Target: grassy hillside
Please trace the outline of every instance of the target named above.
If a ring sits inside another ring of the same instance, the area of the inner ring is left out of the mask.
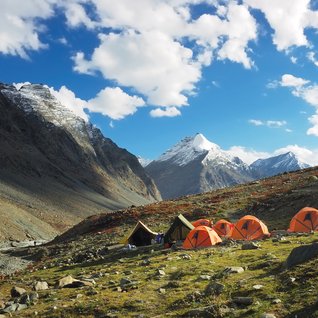
[[[13,317],[204,317],[278,317],[318,317],[318,276],[317,257],[287,270],[285,262],[293,247],[318,242],[318,233],[271,238],[257,243],[259,248],[251,250],[244,250],[240,242],[227,241],[220,246],[197,250],[181,250],[163,249],[158,246],[145,247],[130,251],[124,250],[122,245],[114,245],[134,226],[135,220],[141,219],[153,229],[163,231],[167,229],[174,215],[182,212],[190,219],[202,217],[211,217],[216,220],[222,217],[228,217],[233,220],[246,213],[257,215],[269,225],[270,230],[287,228],[291,216],[304,206],[317,206],[318,169],[309,169],[302,171],[283,175],[261,181],[207,193],[119,211],[115,213],[93,216],[83,221],[49,245],[16,250],[8,254],[37,261],[26,270],[2,278],[0,282],[0,305],[9,301],[11,287],[16,286],[21,287],[31,292],[36,281],[47,281],[49,290],[38,291],[38,298],[31,302],[27,308],[13,313]],[[72,288],[56,288],[57,281],[68,275],[79,280],[83,283]],[[231,273],[228,268],[241,267],[238,273]],[[262,316],[266,313],[274,316]]]

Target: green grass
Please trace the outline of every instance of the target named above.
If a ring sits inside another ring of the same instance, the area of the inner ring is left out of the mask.
[[[264,312],[272,312],[278,317],[318,317],[318,312],[316,307],[318,284],[318,276],[317,259],[297,266],[288,271],[284,269],[283,264],[292,249],[298,245],[318,241],[318,232],[314,235],[287,238],[290,243],[280,242],[273,243],[271,239],[260,242],[261,248],[257,250],[241,250],[241,246],[221,246],[198,250],[174,251],[156,249],[152,251],[146,249],[132,253],[123,253],[115,250],[96,262],[65,266],[64,261],[71,257],[74,251],[90,249],[92,242],[88,239],[71,243],[63,251],[64,255],[57,255],[43,262],[40,267],[61,262],[61,266],[21,273],[0,282],[0,295],[7,299],[12,286],[18,285],[30,290],[35,280],[46,280],[52,287],[58,279],[67,275],[75,277],[101,274],[94,289],[90,287],[71,289],[52,289],[40,293],[40,298],[37,304],[12,316],[34,317],[35,310],[40,317],[100,317],[111,314],[121,317],[136,317],[140,314],[150,317],[180,317],[191,309],[213,305],[220,314],[222,306],[229,306],[232,297],[243,296],[253,297],[254,303],[247,307],[238,307],[225,314],[225,317],[259,317]],[[211,275],[214,280],[225,285],[224,291],[218,296],[209,295],[205,297],[204,292],[210,281],[199,280],[201,274]],[[137,288],[121,292],[116,290],[123,276],[137,282]],[[246,269],[243,273],[224,276],[222,272],[226,266],[241,266]],[[143,266],[139,265],[145,257],[149,258],[151,265]],[[167,274],[160,278],[155,274],[160,267]],[[288,277],[296,277],[295,283],[287,283]],[[263,285],[262,290],[256,290],[252,287],[259,284]],[[279,298],[282,303],[272,304],[273,298]],[[185,253],[191,256],[190,260],[181,259]],[[164,288],[166,292],[162,294],[158,293],[159,288]],[[125,274],[129,270],[132,274]]]

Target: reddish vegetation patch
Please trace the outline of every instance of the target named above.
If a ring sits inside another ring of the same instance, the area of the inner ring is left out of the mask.
[[[267,211],[279,204],[285,200],[288,204],[289,198],[296,191],[309,186],[318,186],[318,181],[314,178],[318,176],[318,168],[311,168],[291,173],[287,173],[255,182],[217,190],[201,194],[187,196],[172,200],[155,203],[146,206],[134,207],[105,214],[95,215],[84,220],[74,227],[57,238],[56,241],[61,241],[71,239],[82,234],[110,231],[114,228],[124,225],[133,226],[139,219],[149,224],[153,225],[163,222],[169,223],[174,217],[180,213],[184,214],[190,221],[199,218],[212,218],[221,213],[226,213],[231,216],[238,217],[245,213],[257,215],[261,213],[261,218],[267,218]],[[297,211],[298,207],[296,203],[292,210],[286,214],[288,218]],[[311,198],[308,202],[314,202],[312,193],[307,196]],[[307,202],[304,196],[304,200],[297,203],[300,205]]]

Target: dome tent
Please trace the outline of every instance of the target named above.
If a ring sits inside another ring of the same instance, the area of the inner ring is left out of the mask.
[[[299,211],[292,219],[289,227],[288,232],[305,232],[318,231],[318,210],[314,208],[310,207],[305,207]]]
[[[230,237],[233,229],[234,228],[234,224],[226,220],[222,219],[220,219],[220,220],[216,222],[214,226],[212,227],[217,233],[220,237]]]
[[[238,220],[234,227],[230,237],[231,238],[235,240],[257,240],[265,238],[263,237],[268,237],[270,234],[267,227],[264,223],[254,216],[248,215],[247,215]]]
[[[214,230],[209,227],[205,226],[199,226],[190,231],[184,242],[182,247],[186,249],[198,248],[209,247],[222,242],[221,238],[218,235]]]

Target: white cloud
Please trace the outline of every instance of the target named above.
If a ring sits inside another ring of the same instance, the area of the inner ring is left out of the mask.
[[[266,126],[270,128],[279,128],[284,126],[288,124],[287,123],[285,120],[280,121],[274,120],[269,120],[265,121],[254,119],[250,119],[248,122],[253,125],[256,126]]]
[[[300,78],[294,76],[289,74],[283,74],[281,82],[281,86],[290,87],[293,95],[303,99],[304,100],[315,108],[315,114],[308,118],[309,122],[313,126],[307,130],[307,134],[310,135],[318,136],[318,85],[310,83],[310,81]]]
[[[84,25],[91,29],[92,23],[100,28],[107,28],[111,30],[109,34],[99,34],[100,44],[93,51],[90,58],[82,52],[78,52],[73,56],[74,70],[81,73],[92,74],[100,71],[104,78],[114,80],[120,87],[132,87],[146,98],[147,104],[151,105],[167,107],[183,106],[188,104],[188,97],[195,94],[196,85],[201,78],[202,67],[210,65],[214,58],[240,63],[246,68],[251,68],[253,63],[248,55],[251,51],[248,47],[250,41],[257,40],[257,27],[256,22],[246,6],[233,1],[229,2],[227,6],[219,5],[216,1],[210,0],[140,0],[135,2],[128,0],[115,1],[109,0],[92,0],[96,8],[96,16],[94,21],[83,18],[73,20],[68,17],[68,22],[71,26]],[[192,20],[190,5],[204,2],[216,7],[218,14],[203,14],[196,20]],[[184,44],[187,39],[192,41],[194,47],[190,48]]]
[[[244,0],[244,3],[248,4],[252,8],[261,10],[264,14],[270,25],[274,29],[273,42],[277,47],[278,50],[287,50],[293,46],[309,46],[309,42],[305,34],[305,28],[318,28],[318,15],[317,11],[312,11],[310,8],[310,0],[265,0]]]
[[[145,105],[143,99],[137,96],[131,96],[126,93],[119,87],[113,88],[107,87],[99,92],[95,98],[91,99],[87,102],[87,108],[92,112],[97,112],[107,116],[115,120],[123,119],[123,118],[136,112],[138,107],[141,107]]]
[[[307,55],[308,60],[312,62],[314,65],[318,67],[318,61],[315,56],[315,53],[311,51],[312,52],[308,52]]]
[[[290,59],[293,64],[297,64],[298,58],[294,56],[291,56]]]
[[[152,117],[173,117],[180,116],[181,114],[180,110],[178,108],[174,107],[167,107],[163,109],[161,108],[157,108],[153,110],[150,111],[151,118]]]
[[[245,163],[250,164],[257,160],[257,159],[261,159],[265,158],[270,157],[270,153],[266,152],[257,151],[252,149],[249,149],[245,147],[239,146],[232,146],[227,152],[232,155],[238,157],[245,162]]]
[[[51,87],[49,89],[52,95],[63,105],[72,111],[78,116],[82,118],[87,122],[89,118],[88,115],[84,112],[84,108],[87,108],[87,102],[81,99],[76,97],[74,93],[65,86],[62,86],[58,91]]]
[[[286,87],[299,87],[303,86],[308,83],[309,83],[309,81],[302,78],[296,77],[290,74],[285,74],[282,76],[281,83],[280,81],[281,86]]]
[[[39,32],[43,29],[38,22],[42,19],[46,19],[53,15],[53,0],[30,0],[26,1],[14,0],[1,0],[0,21],[0,53],[12,55],[17,55],[23,58],[28,58],[27,52],[30,50],[37,50],[45,48],[47,46],[39,40]]]
[[[101,44],[94,51],[90,61],[84,60],[82,55],[78,54],[75,58],[76,64],[75,69],[87,73],[96,71],[100,71],[105,78],[116,80],[119,85],[133,87],[147,97],[147,103],[150,104],[164,106],[178,106],[187,105],[187,99],[185,92],[192,92],[195,88],[194,84],[201,78],[200,65],[193,62],[191,50],[183,46],[178,42],[173,40],[165,34],[157,31],[153,31],[141,34],[132,31],[119,34],[111,33],[107,35],[100,35]]]
[[[62,1],[61,3],[65,10],[65,15],[67,22],[68,26],[73,28],[76,27],[83,25],[87,27],[89,29],[93,29],[93,28],[98,25],[90,19],[87,14],[83,6],[79,3],[72,1],[67,1],[63,3]]]
[[[264,125],[263,121],[260,120],[250,119],[248,122],[253,125],[257,126],[261,126]]]

